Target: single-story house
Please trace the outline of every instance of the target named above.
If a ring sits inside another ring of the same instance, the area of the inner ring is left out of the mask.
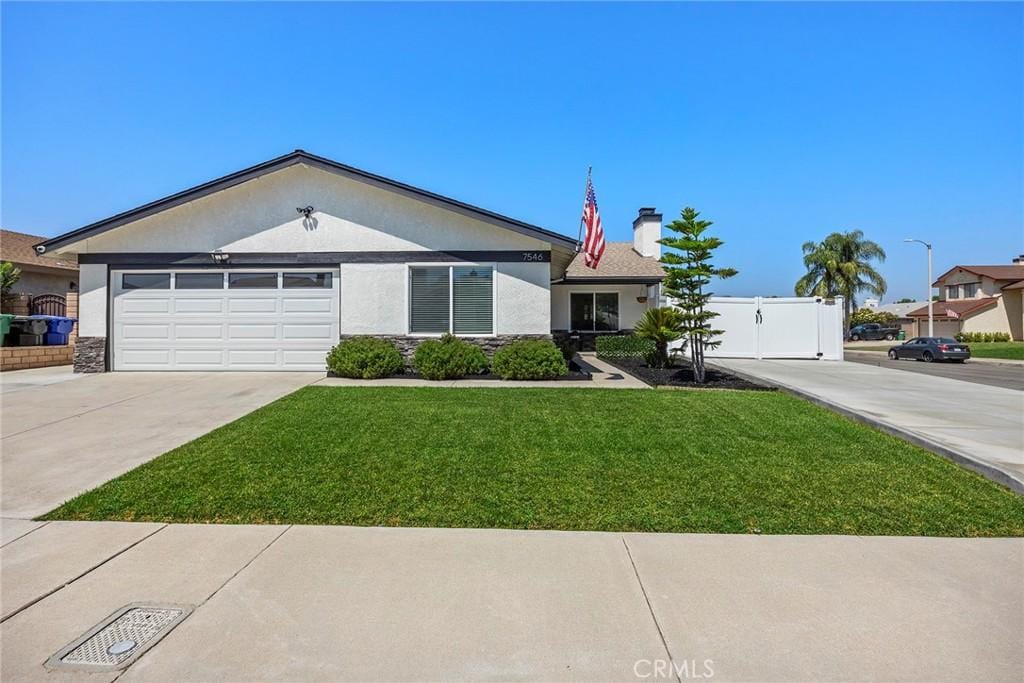
[[[658,305],[662,272],[660,265],[661,216],[652,209],[642,209],[634,222],[632,243],[609,243],[598,270],[585,269],[577,257],[577,239],[302,151],[296,151],[41,242],[36,252],[62,260],[77,257],[80,267],[79,337],[74,360],[76,371],[131,370],[324,370],[326,352],[340,339],[359,334],[391,338],[407,356],[421,340],[452,332],[492,350],[520,338],[587,338],[629,330],[646,309]]]
[[[918,302],[907,302],[901,303],[879,304],[878,299],[867,299],[863,307],[881,313],[889,313],[897,317],[896,323],[904,333],[907,338],[918,336],[915,319],[909,317],[909,313],[922,305]],[[868,302],[874,302],[873,305]]]
[[[78,285],[78,263],[73,253],[55,258],[48,258],[41,255],[35,250],[34,246],[47,238],[9,230],[0,230],[0,261],[10,262],[20,270],[20,278],[11,289],[13,312],[19,314],[28,314],[32,298],[45,295],[56,295],[64,299],[69,292],[76,292]]]
[[[932,285],[940,290],[940,299],[932,304],[935,336],[952,337],[961,332],[1006,332],[1015,341],[1024,340],[1024,306],[1022,300],[1024,293],[1024,255],[1014,259],[1011,265],[957,265],[940,276]],[[926,303],[907,314],[917,322],[917,336],[928,335],[928,307]]]

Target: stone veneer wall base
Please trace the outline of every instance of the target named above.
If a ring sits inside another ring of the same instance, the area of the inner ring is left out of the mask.
[[[74,373],[97,373],[106,371],[106,337],[78,337],[76,342],[73,361]]]

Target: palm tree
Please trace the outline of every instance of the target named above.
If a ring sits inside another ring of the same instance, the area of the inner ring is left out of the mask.
[[[643,316],[634,326],[634,335],[651,340],[655,343],[655,354],[657,367],[668,367],[668,345],[672,342],[682,338],[685,332],[683,316],[678,310],[672,307],[662,307],[646,310]]]
[[[855,297],[860,292],[867,292],[879,297],[883,296],[886,290],[885,279],[871,266],[871,261],[885,262],[885,251],[875,242],[864,239],[863,231],[853,230],[845,233],[836,232],[829,235],[820,243],[809,241],[803,244],[804,263],[808,271],[795,285],[795,293],[799,296],[844,297],[844,325],[848,326],[848,322],[855,306]]]

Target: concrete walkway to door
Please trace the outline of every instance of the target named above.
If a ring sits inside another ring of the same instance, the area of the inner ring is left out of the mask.
[[[320,378],[323,373],[113,373],[79,376],[72,381],[61,381],[49,371],[46,375],[31,370],[2,373],[0,381],[8,389],[0,393],[2,462],[0,514],[8,527],[21,526],[6,519],[28,519],[45,513],[78,494],[99,485],[159,455]]]

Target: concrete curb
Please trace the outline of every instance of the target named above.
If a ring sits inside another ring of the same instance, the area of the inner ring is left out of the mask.
[[[1019,361],[1010,359],[981,358],[972,356],[967,362],[1010,367],[1024,368],[1024,361]],[[853,347],[847,347],[843,353],[852,353],[875,354],[885,356],[887,351],[864,349],[860,349]]]
[[[991,463],[979,460],[972,456],[880,419],[868,416],[807,391],[776,381],[754,376],[740,370],[716,366],[719,370],[731,373],[753,383],[777,388],[790,394],[806,400],[856,421],[907,441],[952,461],[1024,496],[1024,478],[1017,474],[1003,469]],[[706,366],[713,367],[712,362]]]

